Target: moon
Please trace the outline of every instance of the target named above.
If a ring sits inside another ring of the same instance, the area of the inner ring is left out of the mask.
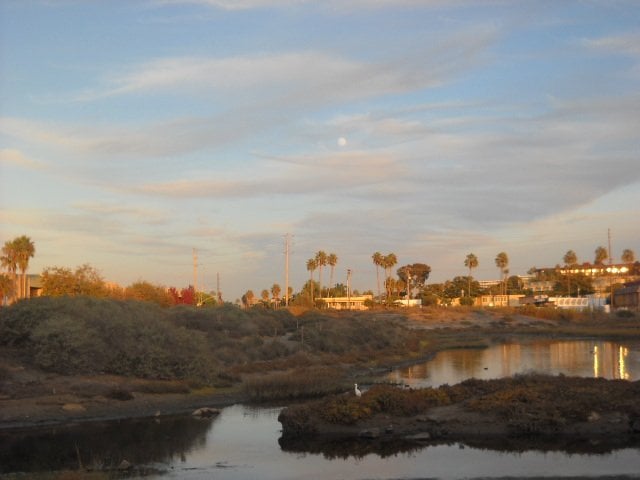
[[[340,147],[343,147],[347,145],[347,139],[345,137],[342,137],[338,138],[337,142]]]

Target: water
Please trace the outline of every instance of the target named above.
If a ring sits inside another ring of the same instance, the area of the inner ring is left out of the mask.
[[[0,433],[0,473],[46,471],[77,468],[79,454],[84,465],[118,465],[124,458],[136,465],[145,465],[161,471],[144,476],[153,479],[300,479],[413,479],[422,478],[459,479],[543,477],[640,478],[640,448],[628,446],[615,450],[596,444],[567,446],[561,451],[545,445],[521,447],[513,440],[492,445],[448,444],[422,447],[396,444],[388,445],[365,442],[283,444],[280,440],[279,407],[257,408],[237,405],[224,409],[219,417],[212,420],[185,418],[120,422],[51,429],[8,435]],[[538,342],[530,344],[506,345],[483,350],[459,350],[444,352],[426,364],[392,373],[393,379],[415,385],[452,384],[469,377],[489,378],[532,370],[575,375],[636,379],[640,376],[640,348],[608,342]]]
[[[388,376],[388,380],[418,388],[458,383],[468,378],[487,379],[506,377],[518,374],[536,372],[555,375],[560,374],[584,377],[600,377],[612,379],[640,380],[640,346],[603,341],[550,341],[546,340],[527,343],[517,343],[498,345],[485,349],[459,349],[440,352],[431,361],[394,371]]]

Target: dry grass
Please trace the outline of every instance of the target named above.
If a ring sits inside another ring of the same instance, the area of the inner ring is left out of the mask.
[[[252,401],[263,401],[286,400],[315,397],[345,391],[351,383],[345,377],[345,371],[337,367],[329,367],[320,366],[301,369],[297,369],[284,372],[277,372],[266,375],[256,375],[248,376],[244,382],[244,391]]]

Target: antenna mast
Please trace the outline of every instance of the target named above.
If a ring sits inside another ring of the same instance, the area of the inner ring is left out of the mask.
[[[285,306],[288,306],[289,302],[289,265],[290,243],[290,234],[286,232],[285,237],[285,295]]]

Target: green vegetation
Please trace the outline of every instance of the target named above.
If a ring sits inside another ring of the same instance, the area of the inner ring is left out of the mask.
[[[1,311],[0,318],[0,343],[20,357],[24,362],[47,371],[68,374],[106,373],[156,379],[191,378],[209,382],[214,380],[217,370],[217,363],[208,350],[205,336],[175,324],[168,315],[168,311],[151,304],[84,297],[44,297],[20,302]]]
[[[347,394],[329,396],[321,400],[290,406],[279,415],[287,436],[314,433],[320,423],[343,425],[352,425],[380,414],[392,417],[407,417],[426,413],[429,409],[440,406],[460,404],[465,411],[494,416],[498,421],[505,422],[511,434],[552,433],[571,423],[588,421],[590,416],[616,412],[634,419],[640,418],[640,407],[636,401],[640,388],[640,382],[543,375],[525,375],[493,380],[468,380],[456,385],[414,390],[408,390],[386,385],[375,386],[360,397]]]
[[[287,310],[255,308],[245,310],[229,305],[206,309],[187,306],[164,308],[150,302],[76,296],[72,297],[42,297],[19,302],[0,310],[0,345],[18,361],[36,368],[65,375],[90,374],[110,374],[149,379],[186,380],[205,385],[228,386],[247,376],[247,394],[256,399],[274,398],[279,390],[281,397],[291,398],[335,391],[346,381],[347,369],[342,367],[329,370],[318,368],[327,365],[375,365],[377,361],[405,358],[420,347],[407,327],[397,320],[376,321],[364,315],[355,314],[349,318],[312,311],[295,316]],[[252,373],[277,372],[268,380],[274,384],[268,388],[262,379],[251,378]],[[304,385],[313,377],[294,369],[308,366],[320,379],[314,384]]]

